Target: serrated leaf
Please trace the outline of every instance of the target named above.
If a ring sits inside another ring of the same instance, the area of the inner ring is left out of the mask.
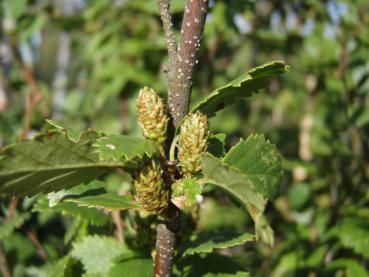
[[[263,196],[258,190],[256,186],[240,169],[228,165],[208,153],[203,155],[202,160],[203,173],[208,183],[209,182],[220,187],[230,194],[242,204],[249,212],[255,223],[256,238],[270,245],[274,244],[273,232],[263,215],[263,214],[267,200]]]
[[[16,229],[23,225],[25,221],[29,219],[30,217],[30,213],[26,212],[24,213],[14,213],[9,219],[5,219],[1,222],[0,229],[0,241],[5,239],[11,235],[14,231]]]
[[[249,178],[265,198],[272,198],[275,194],[283,178],[283,172],[281,166],[281,159],[274,145],[269,142],[264,136],[255,134],[256,135],[251,135],[245,140],[241,139],[227,154],[224,158],[222,162],[239,169]]]
[[[0,150],[0,153],[6,157],[0,161],[0,192],[21,196],[28,195],[33,195],[41,192],[45,193],[75,186],[85,182],[90,182],[98,177],[110,167],[124,166],[122,163],[103,163],[99,161],[97,154],[93,152],[92,142],[93,144],[99,136],[95,131],[87,131],[82,134],[80,140],[76,143],[68,139],[65,134],[54,131],[43,135],[38,136],[32,140],[25,140],[6,147]]]
[[[220,230],[222,231],[199,234],[196,239],[190,242],[184,246],[183,256],[192,255],[198,253],[207,253],[211,252],[215,249],[227,248],[246,243],[246,242],[254,240],[254,235],[249,233],[240,233],[230,230]]]
[[[193,112],[200,111],[210,117],[214,116],[216,112],[228,105],[234,103],[240,98],[249,97],[254,93],[265,87],[268,81],[272,78],[288,71],[288,67],[282,61],[274,61],[255,68],[250,70],[224,86],[217,89],[211,93],[202,101],[195,106],[191,111]]]
[[[196,276],[207,277],[250,277],[249,273],[245,271],[245,269],[236,262],[229,257],[216,254],[208,254],[204,256],[194,255],[188,256],[180,261],[180,262],[177,266],[179,272],[177,276],[184,277],[192,277]]]
[[[50,207],[48,199],[45,197],[40,197],[33,207],[32,212],[44,212],[48,213],[52,212],[56,212],[60,213],[64,215],[75,217],[85,220],[92,225],[101,226],[107,224],[109,221],[109,217],[103,213],[103,212],[93,208],[82,207],[78,207],[76,203],[61,202],[54,206]]]
[[[70,254],[75,258],[81,261],[85,270],[87,274],[96,274],[102,273],[106,274],[113,266],[113,259],[124,253],[129,251],[122,244],[118,243],[118,241],[111,237],[99,236],[96,235],[92,236],[88,236],[84,237],[81,241],[73,244],[73,248]]]
[[[123,276],[138,277],[149,277],[153,276],[154,267],[153,266],[153,261],[151,258],[147,257],[138,256],[134,254],[127,254],[114,260],[115,264],[111,269],[108,274],[109,277],[119,277]]]
[[[110,160],[119,161],[123,159],[125,161],[131,161],[135,158],[143,158],[145,154],[146,156],[151,157],[155,151],[155,144],[148,140],[141,138],[123,135],[108,135],[110,136],[103,137],[97,140],[94,147],[97,147],[98,152],[101,160]]]
[[[172,187],[172,197],[186,196],[185,206],[187,207],[191,207],[196,201],[196,195],[197,195],[201,194],[202,188],[202,186],[198,183],[196,179],[190,177],[186,177],[180,182],[176,182]]]
[[[96,189],[89,190],[81,194],[68,194],[63,197],[62,201],[67,202],[74,202],[79,206],[93,208],[101,208],[110,211],[115,211],[124,210],[132,208],[138,208],[140,207],[136,204],[131,196],[122,196],[112,193],[108,192],[103,188],[98,188]]]

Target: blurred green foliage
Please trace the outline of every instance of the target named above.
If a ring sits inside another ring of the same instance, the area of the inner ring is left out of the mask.
[[[283,60],[292,68],[289,73],[270,82],[265,92],[226,108],[211,119],[211,131],[227,133],[226,149],[251,133],[265,133],[283,155],[284,183],[274,200],[267,208],[270,222],[276,233],[276,246],[272,249],[261,244],[241,246],[204,256],[192,256],[178,266],[189,276],[203,276],[201,267],[191,271],[187,264],[200,264],[204,260],[240,266],[235,272],[250,271],[252,276],[368,276],[369,257],[369,3],[364,0],[330,0],[236,1],[216,0],[211,3],[193,89],[192,105],[214,89],[228,82],[251,67],[272,60]],[[147,84],[166,96],[166,83],[160,68],[167,63],[165,40],[155,1],[115,0],[90,1],[4,0],[0,4],[0,145],[9,144],[23,135],[29,136],[45,128],[44,118],[61,119],[79,129],[90,127],[108,133],[136,134],[135,101],[139,89]],[[114,256],[123,254],[112,248],[110,239],[93,235],[112,235],[113,221],[91,208],[75,215],[70,202],[52,212],[28,214],[35,202],[35,210],[42,210],[45,198],[20,198],[14,207],[14,199],[0,198],[1,246],[14,276],[50,276],[47,271],[52,270],[54,276],[78,276],[88,261],[78,259],[85,241],[89,238]],[[198,233],[221,227],[230,227],[242,231],[252,231],[252,222],[244,211],[234,206],[227,196],[214,188],[206,188],[196,229]],[[139,237],[137,248],[144,248],[153,244],[152,218],[139,219],[135,214],[124,224],[126,242]],[[109,191],[128,191],[130,179],[124,172],[116,176],[106,176]],[[173,0],[174,25],[178,33],[184,4],[183,0]],[[149,263],[145,256],[111,269],[117,276],[124,268]]]

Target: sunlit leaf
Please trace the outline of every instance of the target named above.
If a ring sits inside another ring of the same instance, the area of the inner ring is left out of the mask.
[[[216,112],[224,108],[224,107],[237,101],[241,98],[250,97],[253,93],[257,93],[261,89],[265,88],[268,81],[272,78],[288,71],[288,67],[282,61],[274,61],[255,68],[250,70],[229,83],[217,89],[211,93],[191,110],[193,112],[200,111],[210,117],[214,116]]]

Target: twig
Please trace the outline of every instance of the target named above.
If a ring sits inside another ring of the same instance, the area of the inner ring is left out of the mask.
[[[172,144],[174,131],[188,112],[189,102],[191,95],[193,73],[197,61],[197,57],[203,32],[208,5],[208,0],[187,0],[183,19],[179,44],[176,51],[174,44],[175,38],[172,29],[172,23],[169,10],[170,4],[170,0],[158,0],[164,30],[166,34],[168,45],[168,52],[170,60],[170,66],[169,71],[165,68],[165,73],[169,72],[168,85],[168,106],[171,119],[170,125],[168,129],[168,139],[166,142],[166,150],[170,149],[170,145]],[[164,213],[166,220],[159,223],[157,227],[156,249],[154,277],[167,277],[171,276],[172,266],[175,250],[176,234],[179,227],[180,210],[171,203]],[[172,185],[173,181],[171,178],[166,178],[168,187]],[[173,172],[173,177],[177,172]]]
[[[3,277],[11,277],[11,275],[9,267],[4,250],[3,249],[2,242],[0,242],[0,272],[1,272]]]
[[[124,243],[123,228],[123,223],[121,218],[120,213],[119,211],[114,211],[111,213],[113,221],[116,227],[116,236],[118,240],[120,243]]]
[[[49,259],[49,257],[47,253],[39,241],[37,237],[37,234],[33,231],[28,231],[26,232],[27,236],[35,246],[39,255],[43,260],[48,261]]]
[[[34,109],[38,104],[42,100],[43,96],[39,89],[35,78],[30,68],[23,60],[16,41],[15,39],[12,39],[11,43],[13,51],[17,60],[18,60],[21,65],[24,78],[27,84],[28,88],[27,96],[26,97],[25,110],[23,122],[24,126],[21,135],[22,139],[26,137],[31,127],[31,123],[32,113]]]
[[[170,12],[170,0],[157,0],[162,22],[163,22],[163,27],[166,38],[167,43],[168,53],[171,67],[176,61],[176,55],[177,51],[176,46],[176,41],[174,33],[173,28],[172,18]]]

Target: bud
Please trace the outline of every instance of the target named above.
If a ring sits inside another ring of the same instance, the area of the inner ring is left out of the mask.
[[[169,192],[165,186],[164,180],[162,178],[162,170],[158,164],[153,161],[151,164],[143,168],[139,173],[137,177],[134,182],[135,188],[135,199],[141,206],[144,210],[150,213],[159,213],[165,209],[168,204],[169,200]]]
[[[181,129],[178,141],[178,158],[183,172],[195,173],[201,169],[201,154],[207,150],[207,142],[209,135],[207,116],[199,112],[194,113],[196,114],[189,114],[185,119],[181,126]]]
[[[151,140],[158,141],[159,143],[164,142],[166,138],[166,134],[168,118],[166,114],[166,109],[164,104],[162,100],[152,88],[144,87],[139,93],[136,104],[138,115],[138,121],[143,131],[144,137]]]

